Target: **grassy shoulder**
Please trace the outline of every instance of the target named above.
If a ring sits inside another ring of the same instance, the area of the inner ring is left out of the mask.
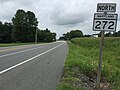
[[[62,77],[60,81],[60,83],[57,88],[57,90],[78,90],[93,89],[95,86],[96,81],[97,69],[99,57],[99,38],[79,38],[77,39],[72,39],[71,42],[68,43],[69,49],[69,53],[67,59],[65,63],[63,76]],[[120,63],[119,65],[120,61],[120,38],[105,38],[105,41],[103,51],[103,59],[102,70],[102,74],[101,87],[104,89],[108,90],[108,88],[112,88],[112,90],[120,90]]]

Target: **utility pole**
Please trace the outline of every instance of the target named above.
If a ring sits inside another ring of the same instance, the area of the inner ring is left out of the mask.
[[[37,30],[36,28],[35,39],[35,44],[37,44]]]

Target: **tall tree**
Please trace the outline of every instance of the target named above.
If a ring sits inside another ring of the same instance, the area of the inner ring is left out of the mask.
[[[12,20],[13,24],[13,41],[15,42],[19,42],[17,41],[23,42],[25,38],[25,28],[26,30],[25,25],[25,11],[23,10],[19,10],[21,9],[17,10],[16,14],[15,15]]]
[[[23,42],[34,42],[35,38],[35,34],[38,24],[37,18],[36,18],[34,13],[30,11],[25,12],[24,10],[21,9],[17,10],[17,11],[15,15],[12,20],[13,24],[13,38],[14,42],[18,42],[16,41]]]
[[[34,13],[30,11],[27,11],[26,14],[26,25],[27,23],[26,27],[27,25],[26,29],[26,33],[27,37],[25,38],[28,40],[25,40],[29,42],[30,41],[34,41],[35,39],[35,34],[37,29],[38,23],[37,18],[36,18]]]

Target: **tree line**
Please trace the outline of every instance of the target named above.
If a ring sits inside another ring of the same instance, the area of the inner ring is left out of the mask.
[[[71,31],[64,34],[58,39],[61,40],[71,40],[73,38],[88,37],[92,37],[94,35],[83,35],[83,32],[80,30],[71,30]],[[120,31],[116,32],[110,33],[112,32],[105,33],[105,37],[120,37]],[[99,36],[97,37],[101,37],[101,33],[96,34],[94,34]]]
[[[0,43],[11,43],[12,41],[12,27],[13,27],[12,23],[5,22],[4,25],[0,20]]]
[[[113,33],[109,32],[105,34],[105,37],[120,37],[120,31],[116,32]],[[98,35],[100,38],[101,34],[101,33],[99,33]]]
[[[18,42],[22,43],[27,42],[35,42],[35,39],[37,33],[37,41],[40,42],[52,42],[56,40],[56,33],[52,33],[51,31],[46,28],[46,30],[40,30],[38,27],[38,23],[39,23],[34,13],[30,11],[25,12],[23,9],[18,9],[16,12],[16,13],[12,19],[12,23],[8,22],[2,23],[2,21],[0,21],[0,43],[7,43]]]
[[[83,32],[80,30],[71,30],[70,32],[64,33],[62,37],[59,38],[59,40],[71,40],[73,38],[83,37]]]

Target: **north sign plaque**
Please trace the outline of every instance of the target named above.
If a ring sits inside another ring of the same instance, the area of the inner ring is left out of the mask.
[[[97,6],[97,12],[116,12],[116,3],[98,3]]]

